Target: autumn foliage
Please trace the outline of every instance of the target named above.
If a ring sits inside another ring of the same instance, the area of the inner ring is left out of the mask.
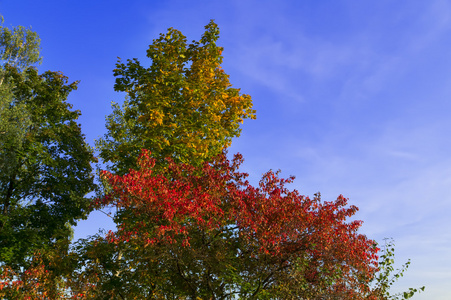
[[[247,174],[238,170],[244,159],[238,153],[229,161],[226,151],[233,137],[239,136],[242,120],[256,118],[250,96],[231,86],[228,76],[221,67],[223,49],[216,44],[220,34],[217,25],[211,20],[201,39],[188,44],[182,33],[172,28],[150,44],[147,55],[151,62],[146,68],[136,59],[118,62],[114,71],[116,78],[115,90],[127,93],[128,99],[121,107],[114,103],[112,114],[107,117],[107,134],[97,141],[97,149],[108,170],[100,173],[101,187],[97,198],[87,199],[84,195],[93,189],[90,162],[94,161],[92,150],[85,143],[75,120],[80,113],[69,110],[65,98],[75,85],[67,85],[63,74],[48,72],[41,76],[31,67],[23,74],[17,70],[9,83],[6,71],[17,67],[0,68],[0,92],[6,118],[0,127],[8,140],[3,141],[1,165],[5,165],[2,183],[7,189],[2,201],[3,215],[0,222],[0,277],[0,299],[298,299],[399,299],[390,295],[389,288],[408,266],[392,277],[393,250],[390,246],[383,251],[378,265],[378,244],[358,232],[362,222],[351,220],[357,210],[341,195],[334,201],[323,201],[319,193],[310,198],[286,187],[295,177],[280,178],[277,172],[267,171],[256,187],[247,182]],[[110,210],[118,229],[70,243],[70,225],[93,210]],[[18,62],[25,64],[36,58],[32,46]],[[26,100],[23,106],[11,107],[13,97]],[[18,152],[22,135],[31,138]],[[409,299],[418,290],[410,289],[401,299]],[[21,35],[16,34],[11,45],[16,48]],[[50,171],[41,174],[43,161]],[[49,99],[54,99],[58,105],[48,107]],[[37,200],[32,206],[27,197]],[[4,42],[0,48],[12,46]],[[35,93],[28,88],[36,86]]]
[[[144,151],[139,160],[138,169],[121,176],[106,172],[101,173],[112,190],[97,202],[97,207],[112,206],[118,209],[115,219],[118,226],[117,232],[107,235],[108,242],[113,245],[122,245],[122,260],[133,262],[125,275],[138,281],[138,286],[152,287],[138,291],[142,295],[175,295],[182,297],[213,299],[236,295],[243,298],[256,297],[256,299],[279,296],[285,298],[304,296],[317,297],[332,294],[352,299],[361,299],[369,290],[368,284],[377,266],[377,249],[374,242],[357,232],[361,221],[346,222],[358,209],[354,206],[347,206],[347,200],[342,196],[331,202],[323,202],[318,195],[311,199],[284,187],[294,179],[281,179],[272,170],[264,174],[258,187],[252,186],[246,179],[247,174],[237,171],[243,159],[239,154],[230,162],[223,153],[210,163],[205,163],[201,169],[185,164],[177,164],[170,160],[165,175],[152,173],[155,162],[148,151]]]
[[[193,164],[200,164],[218,154],[226,147],[230,146],[232,138],[240,136],[240,126],[244,119],[255,119],[251,96],[241,93],[240,89],[232,87],[228,77],[221,65],[223,60],[222,52],[223,48],[216,44],[219,37],[219,27],[212,21],[205,27],[205,31],[200,40],[187,43],[186,37],[178,30],[171,28],[152,43],[147,50],[150,66],[146,66],[136,59],[128,59],[126,63],[119,60],[114,71],[116,77],[115,90],[127,93],[128,98],[121,106],[113,103],[113,113],[107,117],[107,134],[96,142],[100,157],[106,162],[110,162],[115,173],[124,174],[131,168],[136,168],[136,160],[142,149],[150,150],[154,158],[158,159],[160,165],[166,157],[171,157],[176,161]]]
[[[61,256],[55,256],[55,252],[50,251],[48,252],[36,252],[32,257],[27,268],[23,268],[18,271],[6,266],[0,267],[0,299],[29,300],[27,299],[38,300],[63,299],[89,299],[88,295],[84,293],[80,293],[70,288],[71,280],[70,275],[61,273],[64,263]]]

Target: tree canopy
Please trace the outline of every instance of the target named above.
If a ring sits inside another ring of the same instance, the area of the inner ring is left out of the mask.
[[[8,64],[22,70],[28,67],[41,62],[42,58],[40,56],[40,40],[38,34],[30,29],[20,26],[10,28],[3,26],[4,20],[2,16],[0,16],[1,21],[0,30],[0,58],[2,61],[2,65]]]
[[[11,30],[2,26],[0,34],[0,52],[5,63],[1,66],[0,104],[0,262],[21,265],[34,250],[52,245],[55,240],[67,238],[71,233],[71,225],[75,225],[76,220],[87,216],[89,200],[85,197],[94,187],[91,163],[94,162],[93,152],[85,140],[80,127],[76,122],[81,112],[71,110],[71,105],[66,101],[70,92],[76,89],[77,83],[68,83],[68,78],[59,72],[47,71],[40,75],[34,67],[27,65],[39,61],[38,49],[39,39],[36,34],[22,27],[18,27]]]
[[[231,87],[228,76],[221,67],[223,48],[216,44],[219,37],[219,29],[212,20],[205,28],[205,32],[200,40],[187,44],[185,36],[178,30],[171,28],[152,43],[147,50],[147,56],[151,61],[151,65],[146,68],[136,59],[129,59],[126,64],[119,61],[113,73],[116,77],[115,90],[127,93],[128,99],[121,107],[113,103],[114,112],[107,118],[107,134],[97,142],[100,157],[106,162],[110,162],[115,173],[122,174],[135,167],[137,159],[142,149],[148,149],[161,165],[168,156],[179,162],[199,164],[217,155],[226,147],[230,145],[232,138],[240,135],[240,124],[246,118],[255,118],[255,112],[252,108],[251,96],[241,93],[239,89]]]
[[[119,230],[92,241],[87,254],[93,255],[85,266],[94,283],[93,288],[102,288],[101,294],[109,293],[112,298],[121,296],[125,299],[160,297],[164,299],[271,299],[317,299],[331,295],[348,299],[363,299],[369,292],[368,285],[377,266],[377,249],[374,242],[357,232],[361,222],[357,221],[346,222],[358,209],[353,206],[347,207],[347,199],[341,196],[336,201],[322,202],[319,196],[311,199],[285,187],[292,179],[282,179],[270,171],[264,175],[258,187],[254,187],[245,180],[247,174],[236,171],[243,160],[240,155],[236,155],[233,161],[228,161],[224,153],[211,162],[204,164],[201,171],[190,165],[169,162],[165,175],[152,173],[156,162],[146,150],[138,163],[138,168],[121,177],[106,171],[102,174],[109,182],[112,191],[98,200],[97,206],[113,205],[118,211],[115,218]],[[116,260],[98,253],[107,253],[112,249],[120,249]]]

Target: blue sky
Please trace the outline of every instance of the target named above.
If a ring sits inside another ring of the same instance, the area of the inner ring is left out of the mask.
[[[438,0],[420,1],[326,1],[256,1],[171,1],[78,1],[58,0],[40,1],[0,0],[0,13],[5,17],[5,25],[29,25],[40,34],[43,60],[40,70],[60,70],[73,81],[80,80],[79,89],[70,95],[69,102],[82,112],[80,123],[90,145],[105,132],[104,117],[111,112],[110,101],[122,102],[124,95],[113,92],[114,78],[112,72],[117,58],[138,58],[144,63],[147,46],[170,26],[179,29],[191,40],[199,38],[210,19],[215,19],[221,30],[220,44],[224,47],[224,67],[235,87],[252,96],[257,113],[257,120],[244,122],[242,136],[234,140],[230,153],[241,152],[245,158],[243,170],[249,173],[252,182],[256,183],[262,174],[269,169],[282,169],[282,176],[295,175],[297,179],[292,187],[309,196],[320,191],[324,200],[333,200],[341,193],[360,209],[356,218],[365,221],[361,231],[381,243],[384,237],[395,238],[397,265],[411,258],[412,266],[395,287],[401,289],[426,285],[426,291],[413,299],[450,299],[449,284],[451,280],[451,220],[449,214],[451,204],[451,2]],[[97,212],[76,228],[76,238],[96,233],[99,228],[112,226],[107,217]]]

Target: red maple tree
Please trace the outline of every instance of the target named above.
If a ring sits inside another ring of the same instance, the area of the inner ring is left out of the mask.
[[[107,235],[109,244],[120,253],[116,272],[105,272],[110,281],[113,273],[119,278],[127,278],[127,284],[133,283],[138,288],[133,291],[142,295],[175,295],[179,297],[214,299],[235,295],[245,298],[253,297],[257,299],[277,297],[303,299],[332,295],[353,299],[364,299],[370,292],[369,284],[377,268],[377,249],[375,242],[358,233],[361,221],[346,221],[358,211],[356,206],[347,206],[347,199],[340,195],[335,201],[327,202],[322,201],[319,194],[312,198],[300,195],[296,190],[290,191],[285,186],[295,178],[281,179],[272,170],[263,175],[258,187],[254,187],[246,180],[247,174],[237,171],[243,159],[238,153],[231,162],[224,153],[211,162],[205,163],[201,169],[169,161],[167,169],[156,175],[153,170],[155,162],[148,151],[144,150],[139,160],[139,168],[121,176],[104,171],[102,175],[110,189],[106,196],[97,200],[96,207],[114,206],[118,210],[115,216],[118,230]],[[111,294],[124,292],[124,287],[111,286]]]

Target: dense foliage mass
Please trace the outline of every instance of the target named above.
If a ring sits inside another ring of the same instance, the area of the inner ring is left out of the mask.
[[[126,64],[119,62],[114,72],[116,79],[115,90],[127,93],[129,100],[124,102],[122,109],[115,103],[113,114],[107,118],[108,133],[97,144],[102,159],[107,162],[112,162],[112,170],[116,173],[124,174],[131,168],[136,167],[136,160],[143,148],[152,151],[152,156],[159,160],[159,164],[164,163],[164,158],[169,157],[184,163],[199,164],[220,153],[224,147],[229,146],[232,138],[240,134],[239,124],[246,118],[255,118],[250,96],[240,94],[239,89],[232,88],[227,75],[221,67],[222,59],[222,47],[217,46],[216,42],[219,37],[219,31],[216,24],[212,22],[206,26],[206,30],[199,42],[187,44],[185,36],[177,30],[171,28],[154,41],[147,51],[147,56],[152,60],[149,68],[143,67],[137,59],[128,60]]]
[[[334,202],[322,202],[318,196],[312,199],[288,190],[285,186],[292,179],[282,179],[270,171],[264,175],[258,187],[254,187],[245,180],[246,174],[236,171],[243,160],[239,154],[229,163],[224,153],[210,163],[205,163],[201,170],[189,165],[175,163],[170,161],[164,175],[153,174],[155,159],[150,158],[150,152],[144,152],[138,164],[139,168],[121,177],[108,172],[102,174],[108,181],[112,191],[100,199],[98,205],[112,205],[118,209],[115,220],[118,225],[118,231],[107,236],[106,241],[122,256],[111,266],[106,261],[96,261],[97,255],[105,249],[105,240],[95,240],[93,246],[95,257],[89,261],[88,268],[98,276],[98,285],[103,286],[115,273],[118,279],[126,278],[122,285],[111,285],[111,298],[123,293],[129,299],[140,296],[185,299],[231,299],[236,296],[242,299],[261,299],[275,297],[286,299],[300,295],[317,298],[332,295],[346,299],[358,299],[369,291],[368,284],[376,267],[377,260],[375,243],[356,231],[360,226],[359,220],[347,223],[346,219],[355,213],[356,207],[346,207],[347,201],[342,195]],[[129,290],[129,282],[134,282],[135,290]]]
[[[39,62],[39,37],[29,29],[0,27],[0,54],[3,61],[0,70],[0,299],[363,299],[408,299],[416,293],[414,288],[401,295],[390,295],[389,288],[408,266],[393,275],[393,249],[390,243],[386,246],[379,261],[377,244],[358,232],[362,221],[348,221],[358,211],[342,196],[331,202],[324,202],[318,194],[310,198],[286,187],[294,178],[283,179],[271,171],[264,174],[258,186],[253,186],[246,180],[247,174],[238,171],[243,159],[238,153],[229,161],[225,149],[240,132],[239,124],[246,118],[255,118],[251,98],[230,85],[228,77],[222,69],[222,48],[216,45],[220,30],[210,21],[200,41],[189,44],[180,32],[171,28],[152,43],[147,52],[152,64],[146,69],[135,59],[117,63],[115,89],[127,93],[128,99],[121,108],[115,104],[113,114],[107,118],[107,134],[97,142],[100,156],[110,167],[99,174],[103,187],[98,198],[89,200],[84,196],[94,188],[90,163],[95,161],[76,121],[80,113],[72,110],[66,99],[77,86],[60,73],[50,71],[40,74],[32,65]],[[117,230],[70,243],[71,225],[94,209],[113,209]]]
[[[0,27],[0,46],[3,62],[0,68],[0,168],[0,262],[18,266],[25,264],[25,259],[37,249],[52,247],[55,240],[69,238],[71,231],[71,225],[75,225],[76,220],[86,216],[89,202],[84,196],[94,188],[91,164],[94,160],[92,151],[85,141],[79,126],[76,122],[80,112],[70,110],[71,105],[66,102],[69,93],[76,88],[76,83],[68,84],[68,79],[62,73],[49,71],[42,74],[27,64],[37,62],[36,48],[40,44],[37,36],[29,30],[19,27],[12,30]]]

